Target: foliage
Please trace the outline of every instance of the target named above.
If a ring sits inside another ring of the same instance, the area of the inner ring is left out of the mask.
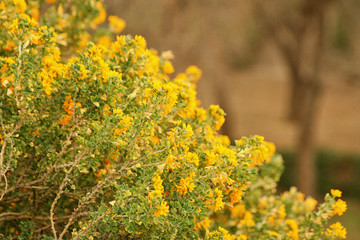
[[[346,203],[339,199],[341,192],[335,189],[315,211],[316,201],[297,192],[294,188],[280,197],[273,194],[282,169],[281,157],[273,157],[275,146],[259,136],[239,139],[232,147],[228,138],[217,133],[224,121],[224,111],[218,106],[211,106],[207,109],[200,108],[196,96],[196,82],[202,73],[196,66],[190,66],[185,72],[172,77],[174,69],[170,61],[172,54],[166,52],[159,56],[156,51],[147,49],[145,39],[140,36],[117,36],[115,41],[111,42],[111,31],[118,34],[126,24],[118,17],[109,17],[110,31],[95,30],[96,26],[106,20],[106,13],[100,1],[91,0],[75,1],[40,1],[8,0],[0,2],[0,38],[2,45],[0,56],[1,85],[0,92],[0,171],[1,175],[0,216],[0,231],[4,239],[194,239],[202,238],[211,239],[329,239],[344,238],[346,231],[339,222],[326,228],[329,217],[346,211]],[[86,33],[87,25],[93,29],[97,43],[84,44],[91,35]]]

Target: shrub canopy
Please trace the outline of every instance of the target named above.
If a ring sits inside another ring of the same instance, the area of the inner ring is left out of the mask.
[[[216,239],[330,239],[344,238],[347,232],[339,222],[327,227],[328,219],[335,214],[341,215],[346,209],[346,203],[338,198],[342,192],[335,190],[325,196],[325,202],[316,207],[317,201],[310,197],[306,198],[294,188],[279,196],[274,192],[282,170],[281,156],[274,155],[276,147],[259,136],[239,139],[231,146],[229,139],[217,133],[224,121],[224,111],[214,104],[207,109],[200,107],[196,95],[196,84],[202,72],[195,66],[187,67],[186,72],[175,75],[170,52],[158,53],[147,48],[145,39],[140,36],[118,36],[111,42],[113,34],[121,32],[126,23],[116,16],[108,16],[109,29],[98,29],[97,25],[106,20],[106,13],[100,0],[48,1],[1,0],[0,5],[0,169],[0,236],[6,239]],[[86,32],[92,27],[93,36]]]

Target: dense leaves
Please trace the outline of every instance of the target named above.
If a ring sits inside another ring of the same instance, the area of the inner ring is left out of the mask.
[[[345,236],[346,230],[338,223],[326,229],[329,217],[335,214],[341,215],[346,209],[346,203],[339,199],[341,192],[335,189],[316,210],[316,201],[297,192],[294,188],[280,196],[274,195],[276,184],[283,168],[280,156],[274,156],[275,146],[259,136],[240,139],[232,147],[228,138],[217,133],[224,121],[224,111],[218,106],[210,106],[208,110],[200,107],[196,97],[196,84],[202,73],[196,66],[190,66],[185,72],[172,77],[174,69],[170,61],[172,54],[166,52],[159,56],[155,50],[149,50],[143,37],[119,36],[111,43],[110,35],[121,31],[126,24],[121,19],[113,16],[109,17],[110,29],[94,43],[87,42],[86,26],[94,27],[106,20],[106,13],[100,1],[30,1],[0,1],[0,39],[2,46],[0,53],[0,172],[1,176],[0,215],[0,231],[4,239],[196,239],[200,238],[213,239],[333,239]]]

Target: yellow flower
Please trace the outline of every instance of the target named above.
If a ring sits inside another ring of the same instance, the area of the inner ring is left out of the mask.
[[[285,206],[286,205],[282,204],[279,209],[278,215],[280,219],[284,219],[286,217],[286,213]]]
[[[192,152],[187,152],[184,156],[184,157],[188,162],[193,163],[197,166],[199,165],[199,159],[197,154]]]
[[[46,0],[46,3],[51,4],[55,2],[57,0]]]
[[[169,61],[165,61],[164,66],[163,64],[163,69],[164,73],[169,74],[173,73],[174,72],[174,68],[171,62]]]
[[[237,240],[247,240],[247,236],[242,234],[240,234],[237,238]]]
[[[341,238],[345,239],[346,237],[347,232],[345,227],[340,224],[342,223],[337,222],[329,226],[331,227],[327,229],[327,236],[330,237],[332,236]]]
[[[214,165],[216,161],[218,158],[218,154],[215,153],[211,151],[208,150],[204,153],[206,153],[207,161],[206,165],[207,164],[209,166]]]
[[[31,11],[31,16],[34,20],[38,21],[40,13],[38,8],[34,7],[32,9],[31,7],[30,13]]]
[[[177,187],[177,192],[180,192],[181,195],[185,195],[188,192],[192,192],[195,188],[195,183],[194,185],[193,180],[195,176],[195,172],[191,172],[189,177],[183,178],[180,179],[180,185],[175,187]]]
[[[215,130],[219,130],[225,121],[224,115],[225,115],[224,111],[218,106],[220,105],[211,105],[209,108],[212,116],[215,118],[215,127],[214,125]]]
[[[274,231],[269,231],[269,235],[271,236],[280,237],[282,236],[278,233]]]
[[[116,33],[120,33],[125,28],[126,24],[126,22],[122,19],[116,16],[110,16],[109,15],[108,20],[110,24],[110,30]]]
[[[246,211],[243,219],[241,221],[240,219],[240,224],[248,227],[251,227],[255,225],[255,222],[254,222],[252,213],[250,211]]]
[[[171,154],[167,156],[166,160],[166,164],[168,167],[168,169],[174,170],[174,169],[179,167],[181,166],[179,162],[178,164],[176,161],[176,157]]]
[[[343,213],[347,210],[347,206],[346,202],[340,199],[339,198],[333,206],[332,205],[333,213],[331,214],[335,215],[336,214],[340,216],[344,214]]]
[[[200,78],[202,74],[202,71],[197,67],[193,65],[189,66],[186,70],[186,74],[188,74],[190,79],[194,82],[197,82]]]
[[[241,204],[237,205],[233,207],[230,209],[232,218],[241,217],[243,216],[246,210],[245,206],[246,205]]]
[[[164,182],[160,179],[162,178],[158,175],[155,175],[152,179],[152,180],[154,184],[153,185],[154,189],[151,193],[150,191],[149,198],[151,199],[157,196],[160,197],[162,197],[164,190],[164,188],[162,184]]]
[[[109,48],[111,43],[111,41],[110,37],[109,37],[105,35],[103,37],[102,35],[99,39],[97,44],[100,45],[104,46],[105,48]]]
[[[331,195],[335,197],[341,197],[342,193],[340,190],[335,189],[331,189]]]
[[[207,217],[201,221],[197,223],[196,224],[196,228],[199,229],[208,229],[210,226],[211,222],[209,218]]]
[[[5,2],[3,1],[1,1],[0,4],[0,10],[5,10],[6,8]]]
[[[169,206],[168,206],[166,201],[162,201],[160,205],[158,203],[157,208],[157,209],[154,213],[153,215],[154,217],[167,216],[169,211]]]
[[[88,43],[90,38],[90,34],[86,32],[80,35],[80,39],[79,44],[78,42],[80,48],[83,49],[87,46]]]
[[[223,228],[219,226],[219,230],[223,235],[223,239],[226,240],[235,240],[235,236],[228,233],[228,231]]]
[[[5,47],[4,45],[3,48],[5,51],[12,51],[15,46],[15,43],[12,41],[11,40],[7,40],[6,43]]]
[[[22,13],[25,12],[26,8],[27,8],[27,4],[26,4],[25,0],[14,0],[15,5],[16,7],[15,11],[18,13]]]
[[[307,210],[311,211],[314,210],[317,204],[317,201],[314,199],[310,197],[308,197],[305,201],[304,203]]]
[[[97,2],[96,4],[96,8],[97,7],[99,11],[99,15],[94,19],[93,18],[93,23],[96,25],[103,23],[106,19],[106,12],[104,8],[103,7],[101,2]]]
[[[217,188],[215,188],[216,199],[215,200],[214,210],[215,212],[222,209],[224,206],[225,205],[222,199],[223,195],[222,191]]]
[[[287,234],[287,236],[295,240],[298,240],[299,238],[299,229],[298,225],[294,219],[288,219],[284,222],[290,227],[290,231]]]
[[[123,115],[123,111],[121,109],[117,108],[113,109],[113,114],[121,116]]]

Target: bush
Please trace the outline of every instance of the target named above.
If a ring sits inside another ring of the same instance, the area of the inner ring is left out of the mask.
[[[196,96],[196,83],[202,72],[192,65],[183,73],[170,77],[174,71],[168,51],[159,56],[155,50],[149,50],[143,37],[118,36],[110,44],[111,34],[120,32],[126,23],[114,16],[109,17],[110,31],[96,30],[96,26],[106,20],[106,13],[100,1],[93,0],[71,1],[44,1],[0,0],[0,39],[1,43],[0,62],[1,81],[0,96],[0,188],[0,231],[4,239],[227,239],[329,239],[344,238],[347,232],[339,222],[327,227],[328,219],[335,214],[341,215],[346,209],[346,203],[338,198],[342,195],[338,189],[325,196],[325,201],[316,208],[317,202],[310,197],[306,198],[294,188],[280,196],[275,195],[275,187],[282,170],[282,159],[274,154],[275,146],[258,136],[237,140],[235,146],[231,146],[228,137],[217,134],[226,115],[219,106],[211,106],[207,109],[200,108]],[[96,43],[84,44],[90,36],[86,31],[87,26],[93,28]]]

